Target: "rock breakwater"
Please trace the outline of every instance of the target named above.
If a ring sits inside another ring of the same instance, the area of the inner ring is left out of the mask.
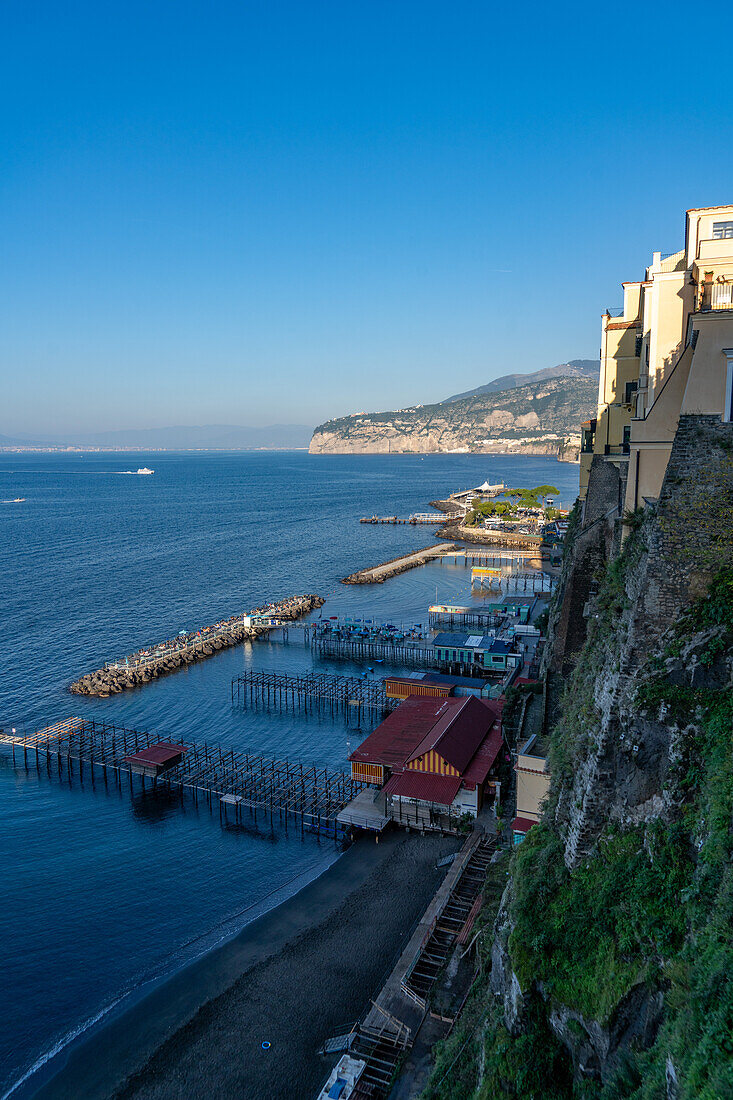
[[[458,548],[452,543],[442,543],[392,559],[377,566],[356,572],[342,579],[341,583],[350,585],[355,584],[362,584],[381,583],[390,578],[422,565],[431,560],[437,558]]]
[[[322,597],[312,594],[291,597],[218,622],[212,625],[141,650],[120,660],[108,663],[102,668],[85,675],[70,685],[71,693],[104,698],[130,688],[142,685],[185,666],[207,658],[220,650],[255,638],[268,630],[267,626],[251,622],[252,617],[260,616],[287,621],[292,621],[323,605],[325,601]]]

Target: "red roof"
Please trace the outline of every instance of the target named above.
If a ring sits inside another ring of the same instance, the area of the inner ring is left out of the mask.
[[[526,834],[533,825],[538,823],[528,818],[517,816],[512,822],[512,830],[515,832],[521,832]]]
[[[149,766],[159,766],[168,763],[184,754],[187,750],[186,746],[178,744],[160,742],[129,756],[124,757],[124,761],[128,763],[136,763]]]
[[[468,767],[497,720],[500,710],[494,701],[476,699],[474,696],[442,699],[431,697],[410,696],[393,712],[380,725],[349,757],[354,761],[380,763],[396,771],[402,770],[409,761],[416,759],[433,748],[461,773]]]
[[[350,756],[350,760],[385,764],[388,768],[403,767],[425,735],[445,710],[455,706],[459,700],[431,697],[409,696],[397,709],[392,712]]]
[[[391,776],[383,789],[386,794],[390,796],[396,795],[408,798],[414,798],[447,806],[451,805],[462,785],[461,779],[456,777],[442,776],[412,771],[405,772]]]
[[[457,699],[457,705],[442,714],[426,734],[408,760],[414,761],[434,748],[444,760],[461,773],[467,768],[495,721],[496,715],[492,704],[472,696]]]
[[[500,726],[495,725],[476,753],[463,775],[464,784],[469,790],[474,786],[483,784],[503,745],[504,741]]]

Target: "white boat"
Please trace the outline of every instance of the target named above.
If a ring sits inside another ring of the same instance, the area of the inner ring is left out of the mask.
[[[15,499],[11,499],[2,501],[2,503],[18,503],[23,502],[27,499],[25,498],[13,498]]]
[[[140,468],[135,472],[139,475],[150,475],[154,474],[154,470],[146,467],[142,467],[144,468]]]
[[[366,1066],[366,1062],[360,1059],[355,1058],[347,1054],[342,1057],[332,1072],[317,1099],[318,1100],[347,1100],[352,1094]]]

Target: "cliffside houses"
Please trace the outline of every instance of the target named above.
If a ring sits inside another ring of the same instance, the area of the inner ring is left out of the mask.
[[[466,813],[474,818],[485,805],[498,801],[501,786],[500,771],[507,766],[508,755],[505,749],[501,723],[501,703],[472,696],[443,698],[411,695],[350,755],[352,777],[378,788],[374,797],[386,819],[405,825],[429,829],[452,829]]]
[[[684,247],[670,254],[655,252],[641,280],[623,283],[623,307],[603,313],[601,339],[601,369],[596,417],[582,425],[580,472],[580,497],[586,499],[593,461],[613,465],[618,475],[619,512],[632,511],[658,498],[681,415],[713,416],[728,424],[733,420],[733,205],[689,209],[686,214]]]

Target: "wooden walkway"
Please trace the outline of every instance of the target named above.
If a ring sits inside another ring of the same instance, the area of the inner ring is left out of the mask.
[[[413,642],[394,642],[388,639],[351,638],[345,639],[327,635],[314,637],[312,644],[313,651],[320,656],[330,659],[361,660],[370,659],[388,661],[394,664],[430,668],[438,667],[432,645]]]
[[[180,741],[185,751],[181,762],[163,773],[153,784],[190,793],[196,802],[202,796],[211,807],[218,800],[222,814],[232,805],[237,820],[246,809],[256,818],[259,811],[273,825],[276,817],[287,827],[290,817],[295,818],[300,826],[336,837],[340,830],[336,820],[339,812],[366,786],[343,773],[317,764],[311,764],[189,741]],[[14,763],[22,751],[24,764],[50,770],[55,764],[59,775],[66,769],[70,776],[76,767],[81,778],[87,771],[92,783],[97,773],[106,784],[110,776],[119,784],[126,773],[132,786],[134,769],[125,758],[152,746],[170,743],[164,735],[124,728],[106,722],[75,717],[29,733],[12,727],[0,729],[0,745],[11,746]]]
[[[374,710],[385,713],[398,705],[399,701],[387,697],[382,683],[355,677],[347,677],[322,673],[305,674],[292,676],[278,671],[247,671],[231,681],[231,696],[233,705],[257,705],[282,709],[309,708],[329,708],[333,711],[340,710],[355,711],[358,718],[364,710]]]

